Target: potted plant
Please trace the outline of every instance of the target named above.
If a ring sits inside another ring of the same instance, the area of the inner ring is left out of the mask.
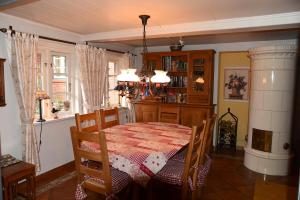
[[[229,82],[225,83],[225,87],[226,87],[232,91],[230,95],[229,93],[229,97],[232,99],[243,99],[243,96],[242,91],[246,92],[246,88],[247,82],[244,81],[245,77],[246,76],[239,76],[235,73],[236,74],[231,74],[229,77]]]

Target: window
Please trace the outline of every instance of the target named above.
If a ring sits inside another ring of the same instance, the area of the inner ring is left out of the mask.
[[[51,91],[51,97],[53,104],[53,106],[61,110],[64,108],[64,102],[71,100],[69,98],[70,86],[68,78],[68,73],[67,58],[65,55],[57,54],[53,54],[52,57],[52,70]]]
[[[78,95],[78,93],[75,94],[75,89],[70,87],[75,83],[75,79],[71,77],[72,73],[71,67],[74,65],[74,56],[72,51],[65,50],[63,47],[57,49],[55,48],[51,48],[51,46],[45,46],[39,48],[39,52],[37,54],[37,78],[36,82],[37,86],[37,90],[44,91],[51,99],[44,99],[42,102],[43,118],[48,119],[52,119],[56,116],[50,112],[55,108],[60,111],[56,115],[60,118],[66,116],[68,116],[73,113],[75,108],[79,109],[75,105],[75,100]],[[39,111],[38,103],[36,103],[36,117],[38,117]],[[64,52],[59,52],[61,50]]]
[[[117,85],[117,77],[116,62],[110,61],[108,63],[108,79],[107,83],[108,93],[108,101],[109,106],[117,106],[119,103],[119,96],[118,91],[114,90],[114,89]]]

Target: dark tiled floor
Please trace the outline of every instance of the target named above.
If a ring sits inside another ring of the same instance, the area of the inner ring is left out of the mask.
[[[208,176],[207,183],[202,193],[201,199],[204,200],[252,200],[253,198],[255,186],[255,182],[258,178],[263,179],[262,175],[260,175],[249,170],[243,166],[243,157],[240,155],[233,156],[215,155],[213,157],[213,161],[211,170]],[[38,196],[37,200],[65,200],[74,199],[74,193],[76,185],[76,177],[69,180],[42,194]],[[282,177],[274,177],[268,176],[267,179],[269,181],[288,185],[297,186],[297,175],[292,176]],[[88,192],[88,200],[101,199],[106,199],[94,193]]]

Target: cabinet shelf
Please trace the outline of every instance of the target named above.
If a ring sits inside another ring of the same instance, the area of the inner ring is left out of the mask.
[[[167,87],[170,89],[185,89],[186,91],[187,87]]]
[[[173,76],[187,76],[187,71],[168,71],[168,75]]]

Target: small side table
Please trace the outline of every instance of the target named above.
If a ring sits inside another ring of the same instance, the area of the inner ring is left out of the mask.
[[[26,182],[26,194],[27,199],[34,200],[35,200],[35,165],[31,164],[22,161],[18,163],[11,165],[7,167],[1,168],[2,183],[3,185],[4,200],[14,200],[17,196],[17,186],[20,181],[25,180]]]

